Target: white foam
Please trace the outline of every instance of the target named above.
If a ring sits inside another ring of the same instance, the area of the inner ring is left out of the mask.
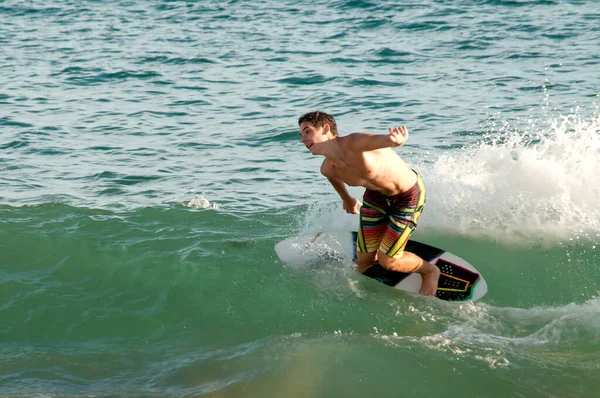
[[[450,324],[440,337],[453,342],[463,342],[483,346],[501,348],[552,345],[568,345],[578,343],[584,334],[597,342],[600,331],[600,298],[595,298],[580,304],[573,303],[559,307],[537,307],[524,309],[516,308],[494,308],[485,306],[478,306],[479,310],[478,316],[471,318],[472,312],[463,315],[469,315],[468,319]],[[453,316],[460,318],[462,314],[458,310]]]
[[[570,115],[549,120],[546,128],[538,128],[531,122],[528,129],[520,131],[505,124],[483,142],[465,149],[442,154],[422,173],[428,190],[427,217],[423,217],[423,224],[451,229],[466,233],[505,232],[509,234],[521,233],[526,234],[563,236],[584,235],[600,231],[600,152],[600,116],[596,114],[584,120],[575,113]]]
[[[316,203],[311,205],[306,213],[302,215],[302,219],[299,220],[299,234],[312,234],[323,231],[350,231],[355,230],[358,226],[358,216],[353,214],[349,214],[345,212],[342,207],[342,202],[334,191],[331,196],[337,199],[333,202],[325,205],[321,203]],[[349,187],[350,194],[361,201],[364,189],[355,188]]]
[[[210,203],[206,198],[204,193],[203,193],[194,198],[194,199],[190,200],[187,204],[188,207],[192,207],[204,209],[215,209],[215,210],[219,209],[220,205],[216,203]]]
[[[545,357],[545,347],[560,347],[575,353],[575,358],[578,352],[598,343],[600,333],[600,299],[596,298],[581,304],[572,303],[561,307],[538,307],[526,309],[512,308],[495,308],[481,303],[470,303],[461,306],[451,305],[447,307],[450,313],[447,318],[440,316],[450,322],[443,332],[422,336],[407,336],[372,334],[373,337],[380,339],[389,344],[405,347],[410,343],[418,343],[431,349],[443,352],[458,359],[470,358],[484,362],[491,368],[509,367],[516,357],[527,357],[537,361],[548,361],[555,364],[557,360],[556,356]],[[566,356],[560,359],[567,362],[572,360]]]

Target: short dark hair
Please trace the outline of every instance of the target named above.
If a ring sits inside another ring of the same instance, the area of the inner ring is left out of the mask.
[[[313,126],[318,128],[328,124],[331,132],[334,137],[338,135],[337,127],[334,117],[324,112],[316,110],[318,111],[309,112],[301,116],[298,121],[298,125],[300,125],[304,122],[307,122]]]

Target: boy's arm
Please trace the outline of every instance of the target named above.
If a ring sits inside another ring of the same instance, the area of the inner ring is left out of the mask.
[[[329,181],[344,202],[345,202],[349,201],[353,199],[348,192],[345,183],[337,179],[331,177],[327,177]]]
[[[404,145],[408,138],[408,129],[404,126],[401,127],[389,128],[389,134],[385,135],[377,135],[370,133],[354,133],[345,137],[349,146],[355,150],[363,152],[389,147],[396,147]]]
[[[348,191],[344,182],[337,179],[331,177],[327,177],[329,181],[334,188],[338,193],[343,201],[343,207],[346,212],[352,214],[359,214],[359,209],[362,204],[361,202],[351,196]]]

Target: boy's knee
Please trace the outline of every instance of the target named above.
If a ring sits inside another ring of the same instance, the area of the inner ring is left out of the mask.
[[[355,262],[358,266],[361,273],[371,266],[372,266],[375,261],[376,257],[376,253],[365,253],[357,252],[357,257],[355,261]]]
[[[388,256],[382,252],[380,252],[378,256],[378,260],[381,266],[386,269],[393,269],[396,264],[398,264],[398,259],[391,257]]]
[[[370,253],[365,253],[357,252],[357,255],[356,262],[363,264],[371,264],[375,261],[376,257],[376,252]]]
[[[406,252],[401,252],[397,254],[393,257],[390,257],[381,252],[379,254],[379,262],[384,269],[407,273],[417,272],[422,266],[424,262],[421,258],[417,256],[412,253]]]

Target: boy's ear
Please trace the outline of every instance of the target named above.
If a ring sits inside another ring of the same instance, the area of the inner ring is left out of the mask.
[[[329,124],[325,123],[323,126],[323,134],[325,135],[330,132],[330,128]]]

